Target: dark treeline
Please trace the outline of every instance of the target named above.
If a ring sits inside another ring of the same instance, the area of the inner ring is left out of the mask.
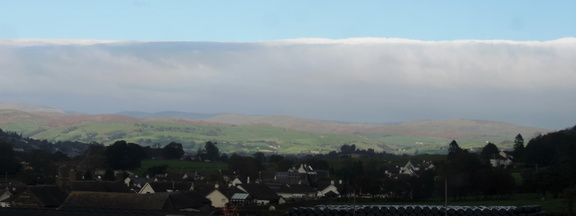
[[[570,210],[576,197],[576,126],[573,127],[544,135],[540,135],[531,139],[523,150],[521,159],[529,169],[522,173],[522,177],[525,182],[525,190],[538,192],[545,196],[548,191],[555,197],[562,196],[567,199]]]
[[[384,152],[376,152],[372,149],[359,149],[353,144],[345,144],[338,149],[327,154],[307,155],[281,155],[258,152],[251,155],[221,154],[217,142],[206,142],[204,146],[199,146],[195,155],[185,155],[180,143],[172,142],[162,147],[143,147],[137,144],[118,141],[109,146],[94,143],[66,142],[50,143],[45,140],[36,140],[23,137],[18,133],[0,131],[0,172],[15,176],[27,183],[50,183],[54,181],[49,173],[55,173],[54,164],[72,160],[79,161],[87,170],[101,168],[112,170],[132,170],[139,168],[143,159],[185,159],[209,162],[227,162],[230,170],[257,179],[262,171],[272,170],[285,172],[305,164],[317,170],[324,170],[330,174],[322,180],[339,180],[345,184],[343,195],[385,196],[390,199],[403,200],[422,200],[442,196],[446,190],[452,199],[479,199],[506,198],[516,192],[539,193],[545,197],[548,193],[555,197],[564,197],[572,203],[576,194],[576,127],[532,138],[526,146],[520,133],[514,138],[514,149],[503,154],[514,156],[507,159],[494,143],[487,143],[479,154],[461,148],[456,141],[450,142],[445,160],[427,162],[413,161],[415,169],[409,173],[400,173],[398,165],[391,165],[386,157],[400,157]],[[166,172],[167,166],[149,168],[147,174]],[[505,160],[512,159],[512,164],[494,164],[494,160]],[[521,181],[516,181],[512,176],[513,171],[521,176]]]

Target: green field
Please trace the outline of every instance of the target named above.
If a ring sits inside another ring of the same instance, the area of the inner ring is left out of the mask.
[[[201,124],[188,124],[148,120],[133,122],[101,122],[89,121],[71,126],[52,126],[40,121],[30,121],[26,120],[15,123],[4,123],[0,125],[3,130],[17,132],[26,137],[53,142],[64,141],[98,142],[108,145],[118,140],[124,140],[146,146],[157,144],[162,146],[174,141],[183,144],[185,152],[194,153],[208,141],[217,142],[221,152],[230,153],[234,152],[245,153],[263,152],[281,154],[315,154],[320,153],[325,154],[331,151],[339,151],[341,146],[345,144],[355,144],[358,150],[371,148],[378,152],[384,151],[396,154],[444,154],[451,140],[442,138],[409,136],[400,134],[374,133],[332,134],[324,134],[300,131],[270,126],[246,125],[241,126],[229,125]],[[485,145],[485,141],[473,140],[457,140],[462,148],[481,147]],[[503,149],[510,146],[498,146]]]

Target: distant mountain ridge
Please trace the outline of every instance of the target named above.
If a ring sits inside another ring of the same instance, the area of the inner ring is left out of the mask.
[[[468,142],[462,146],[471,147],[483,146],[486,141],[503,144],[502,148],[511,148],[510,143],[517,134],[521,134],[528,139],[539,133],[547,133],[552,130],[522,126],[501,122],[463,119],[441,120],[420,120],[388,125],[353,123],[343,123],[299,118],[290,116],[254,116],[238,114],[205,114],[167,111],[154,113],[138,112],[122,112],[114,114],[69,114],[57,109],[18,103],[0,103],[0,129],[10,130],[39,139],[46,139],[50,141],[95,141],[108,143],[116,139],[123,139],[152,144],[168,142],[172,140],[182,142],[204,142],[210,140],[234,144],[226,148],[230,150],[245,148],[247,144],[257,146],[261,144],[260,149],[270,148],[271,151],[279,151],[275,145],[290,148],[294,145],[304,145],[297,148],[301,151],[322,152],[328,149],[336,149],[339,144],[356,143],[363,148],[373,148],[377,150],[394,151],[400,153],[409,149],[419,149],[423,152],[441,152],[444,145],[453,139]]]
[[[238,114],[221,114],[205,120],[207,121],[225,123],[235,125],[265,125],[302,131],[321,133],[329,133],[348,134],[361,131],[376,126],[371,124],[347,123],[340,123],[328,121],[306,119],[289,116],[254,116]]]
[[[419,120],[387,125],[362,123],[343,123],[330,121],[307,119],[289,116],[258,116],[238,114],[209,114],[173,111],[151,112],[129,111],[125,111],[112,114],[101,114],[97,115],[79,114],[68,115],[59,117],[64,119],[71,124],[77,121],[87,121],[91,120],[104,121],[116,119],[115,121],[138,121],[144,119],[170,119],[199,120],[218,124],[241,125],[255,125],[268,126],[315,133],[347,134],[360,133],[396,133],[417,136],[426,136],[449,139],[474,138],[488,137],[495,135],[503,136],[515,133],[520,133],[528,135],[532,135],[536,133],[543,133],[552,131],[547,129],[516,125],[502,122],[479,120],[462,119],[440,120]],[[22,103],[10,102],[0,102],[0,110],[6,109],[17,110],[32,113],[46,113],[65,114],[67,113],[59,109],[40,106]]]
[[[114,114],[129,116],[139,118],[174,118],[178,119],[197,120],[204,120],[215,116],[218,114],[209,114],[195,113],[183,112],[173,111],[151,112],[129,111],[125,111],[123,112],[119,112]]]
[[[22,111],[35,113],[35,112],[56,113],[64,114],[65,113],[63,110],[52,108],[41,106],[22,103],[16,102],[0,102],[0,110],[5,109],[10,109]]]
[[[304,119],[288,116],[252,116],[236,114],[223,114],[205,120],[207,121],[225,123],[236,125],[268,125],[276,127],[319,133],[351,134],[356,133],[394,133],[415,136],[420,136],[450,139],[484,139],[489,141],[492,136],[496,135],[504,137],[514,135],[519,133],[531,136],[537,133],[544,133],[551,130],[540,128],[522,126],[501,122],[481,120],[458,119],[446,120],[419,120],[390,125],[385,125],[352,123],[346,124],[327,121]]]

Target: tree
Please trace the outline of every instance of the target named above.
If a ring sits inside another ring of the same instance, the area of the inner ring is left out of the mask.
[[[84,179],[82,180],[93,180],[93,178],[90,170],[86,170],[82,178]]]
[[[91,155],[102,155],[104,152],[106,147],[104,145],[94,142],[93,142],[86,146],[86,151],[85,149],[84,154],[88,156]]]
[[[5,174],[5,173],[12,174],[16,174],[20,169],[20,165],[17,160],[15,156],[15,154],[13,150],[12,145],[8,144],[9,143],[0,142],[0,173]]]
[[[218,147],[216,146],[217,144],[216,142],[212,142],[208,141],[205,145],[205,159],[208,160],[212,161],[216,161],[219,159],[219,155],[220,156]]]
[[[268,162],[273,163],[277,163],[281,160],[284,159],[284,156],[273,154],[275,155],[271,155],[268,160]]]
[[[292,160],[288,158],[284,158],[280,160],[276,163],[277,165],[277,171],[286,171],[290,169],[294,166],[295,162]]]
[[[515,137],[513,149],[513,153],[514,159],[518,162],[523,162],[524,156],[524,151],[525,147],[524,144],[524,140],[521,134],[519,134]]]
[[[143,148],[137,144],[131,143],[127,143],[123,140],[114,143],[106,148],[105,154],[109,168],[114,169],[129,170],[139,168],[141,165],[141,161],[145,158],[145,154]]]
[[[257,152],[252,155],[259,163],[263,163],[266,162],[266,157],[264,153],[262,152]]]
[[[237,174],[245,176],[248,176],[253,179],[257,179],[259,176],[258,170],[259,172],[258,162],[252,157],[240,156],[236,155],[232,155],[229,159],[228,164],[228,169],[231,171],[237,172]]]
[[[464,151],[459,147],[459,146],[455,140],[452,140],[449,145],[448,152],[448,160],[450,160],[455,157],[460,153]]]
[[[444,176],[447,180],[448,186],[448,193],[455,199],[466,197],[474,189],[471,180],[474,172],[482,168],[482,164],[477,155],[469,152],[460,148],[454,139],[449,145],[447,160],[445,164],[441,164],[439,168]]]
[[[496,145],[490,142],[488,142],[483,148],[480,154],[480,158],[483,160],[485,160],[489,161],[490,159],[494,159],[499,153],[499,151]]]
[[[221,155],[220,160],[223,162],[228,162],[229,157],[228,156],[228,155],[224,153],[224,154]]]
[[[181,143],[173,142],[171,142],[165,146],[162,150],[163,157],[166,159],[181,159],[184,154],[184,152],[183,147]]]
[[[341,153],[347,154],[354,153],[356,151],[356,147],[355,144],[350,145],[346,144],[342,145],[340,149],[341,151]]]
[[[155,166],[154,166],[147,168],[147,170],[145,174],[151,177],[155,176],[157,174],[162,174],[166,173],[167,170],[169,166],[164,164],[163,165]]]
[[[105,172],[104,177],[103,175],[103,180],[106,181],[115,181],[116,179],[116,177],[113,170],[111,169],[107,169]]]

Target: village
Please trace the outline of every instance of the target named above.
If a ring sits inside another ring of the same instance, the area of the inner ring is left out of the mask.
[[[126,172],[120,171],[115,172],[115,181],[104,181],[105,170],[95,170],[92,174],[94,180],[77,179],[77,168],[72,164],[60,164],[55,185],[27,185],[8,183],[2,184],[0,192],[0,206],[8,208],[47,209],[62,211],[76,210],[89,211],[170,211],[182,212],[193,215],[208,215],[231,208],[264,206],[274,209],[277,205],[310,201],[337,199],[344,197],[364,196],[377,197],[387,197],[391,194],[356,193],[344,180],[331,179],[328,170],[316,170],[311,166],[303,164],[282,172],[270,171],[261,171],[258,178],[252,179],[248,175],[227,171],[217,171],[218,177],[221,181],[208,181],[208,176],[216,173],[205,172],[183,173],[166,173],[153,176],[140,176],[130,173],[125,177]],[[434,164],[426,163],[415,165],[410,161],[404,166],[396,169],[397,173],[387,172],[386,176],[397,177],[402,175],[417,176],[420,170],[434,169]]]
[[[219,153],[215,143],[209,142],[192,157],[185,155],[180,144],[172,142],[161,148],[142,147],[137,144],[118,141],[112,145],[88,144],[79,156],[72,160],[57,148],[52,149],[54,153],[47,153],[49,160],[39,159],[43,142],[34,143],[34,139],[25,139],[14,133],[7,133],[13,142],[26,140],[28,148],[20,152],[5,144],[0,147],[7,147],[22,159],[29,158],[20,162],[18,175],[5,178],[0,187],[0,212],[9,215],[76,215],[80,213],[87,215],[124,215],[128,214],[145,215],[278,215],[287,213],[290,209],[326,205],[348,205],[352,203],[418,203],[437,200],[505,200],[515,193],[537,192],[547,185],[543,192],[550,191],[555,199],[558,194],[552,186],[530,181],[517,182],[511,175],[511,171],[524,170],[526,174],[535,173],[537,178],[547,177],[541,173],[536,173],[533,168],[523,169],[519,152],[499,150],[495,144],[489,142],[478,152],[460,147],[455,140],[448,144],[448,155],[397,156],[357,148],[353,145],[343,145],[339,151],[323,155],[306,155],[299,158],[291,156],[269,155],[258,152],[251,155],[233,155],[229,157]],[[197,169],[169,169],[167,165],[154,166],[148,165],[144,173],[141,167],[141,160],[149,162],[180,164],[195,164]],[[518,134],[516,142],[523,147],[523,139]],[[77,150],[70,149],[65,153],[76,154]],[[422,158],[437,158],[433,160],[422,160]]]

